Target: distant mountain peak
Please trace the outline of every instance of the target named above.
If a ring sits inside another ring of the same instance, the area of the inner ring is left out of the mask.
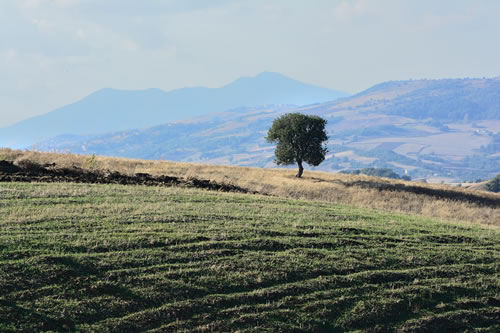
[[[155,88],[140,90],[128,90],[109,88],[101,89],[76,102],[35,118],[31,118],[0,130],[0,146],[8,146],[14,148],[23,148],[52,137],[64,134],[93,134],[137,128],[149,127],[193,117],[197,117],[240,107],[254,107],[262,105],[303,105],[331,101],[348,95],[345,93],[315,86],[292,79],[275,72],[264,72],[252,77],[240,78],[220,88],[192,87],[165,91]]]
[[[280,73],[276,72],[269,71],[265,71],[256,75],[255,78],[273,78],[288,79],[292,79]]]
[[[277,72],[269,72],[265,71],[267,72],[262,72],[254,76],[244,76],[237,79],[229,83],[224,86],[225,87],[241,83],[254,83],[271,82],[269,81],[275,82],[279,81],[283,82],[288,81],[295,82],[299,82],[297,81]]]
[[[242,77],[226,85],[222,88],[237,89],[251,89],[255,91],[259,91],[265,94],[272,91],[277,92],[282,96],[287,95],[294,95],[299,97],[290,101],[285,100],[280,103],[273,103],[276,104],[287,104],[304,105],[314,103],[320,103],[334,100],[338,98],[346,97],[351,95],[345,92],[332,90],[327,88],[323,88],[310,84],[299,81],[277,72],[265,71],[251,77]],[[301,97],[298,95],[304,95]]]

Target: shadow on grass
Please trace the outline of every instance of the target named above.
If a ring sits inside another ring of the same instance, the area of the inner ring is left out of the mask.
[[[312,178],[317,182],[327,182],[339,184],[346,187],[357,187],[365,189],[374,189],[379,191],[398,192],[403,192],[432,197],[438,199],[444,199],[462,202],[466,202],[475,204],[479,206],[495,208],[500,208],[500,199],[483,196],[477,194],[458,191],[452,189],[448,190],[414,185],[410,185],[399,183],[393,183],[361,180],[351,181],[347,181],[337,180],[327,181],[316,178]]]

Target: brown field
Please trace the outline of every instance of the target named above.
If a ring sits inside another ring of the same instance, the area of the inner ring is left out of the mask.
[[[164,175],[186,179],[199,179],[208,180],[221,184],[233,185],[257,193],[281,197],[312,200],[366,207],[382,210],[415,214],[447,220],[478,223],[500,226],[500,195],[477,190],[457,188],[445,185],[415,183],[360,175],[348,175],[306,170],[302,179],[294,178],[295,170],[283,169],[270,169],[160,161],[155,161],[80,155],[49,153],[0,149],[0,160],[6,160],[18,163],[27,160],[43,165],[55,163],[58,168],[71,168],[76,167],[87,169],[116,171],[128,175],[139,173],[147,173],[154,176]]]

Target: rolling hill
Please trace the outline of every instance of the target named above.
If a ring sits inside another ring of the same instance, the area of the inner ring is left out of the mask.
[[[299,112],[321,116],[327,119],[330,138],[328,159],[317,169],[327,171],[336,171],[369,167],[389,167],[400,173],[408,172],[413,178],[425,178],[435,182],[484,179],[492,178],[500,169],[500,157],[497,143],[500,130],[500,77],[489,79],[421,80],[385,82],[353,96],[335,101],[299,107],[277,106],[242,108],[147,128],[98,135],[80,136],[61,136],[39,143],[35,148],[44,151],[67,151],[78,153],[139,158],[268,167],[273,165],[273,147],[264,142],[264,137],[273,120],[285,112]]]
[[[372,99],[376,108],[383,108],[383,113],[417,119],[432,119],[438,121],[454,122],[461,121],[475,121],[487,119],[500,119],[500,77],[489,79],[458,79],[424,80],[396,81],[388,82],[377,85],[359,94],[354,97]]]
[[[359,176],[307,172],[304,179],[296,179],[288,170],[276,170],[83,156],[1,150],[0,176],[0,331],[158,332],[183,331],[252,332],[273,331],[290,332],[423,332],[442,331],[465,332],[497,332],[499,328],[500,303],[499,290],[500,237],[498,219],[500,196],[445,186],[402,182]],[[259,190],[261,194],[215,191],[199,188],[201,179],[209,179],[213,185],[216,177],[220,184],[236,183]],[[121,185],[121,179],[183,179],[179,182]],[[82,184],[68,182],[74,175],[102,175],[98,183]],[[348,198],[360,204],[368,197],[373,206],[384,203],[384,211],[346,204]],[[414,214],[452,214],[455,221],[420,216]],[[34,182],[20,177],[41,176]],[[391,204],[400,205],[399,213],[395,212]],[[467,198],[484,198],[475,203]],[[416,187],[428,192],[414,192]],[[380,188],[367,188],[367,183]],[[19,176],[14,182],[9,176]]]
[[[47,182],[79,182],[90,183],[152,185],[185,185],[223,190],[228,189],[243,193],[257,193],[263,195],[343,204],[389,211],[423,215],[433,218],[461,221],[469,221],[500,226],[500,194],[474,190],[439,184],[418,183],[386,178],[381,178],[364,175],[338,174],[306,170],[303,177],[298,180],[295,176],[295,170],[268,168],[253,168],[237,166],[119,158],[112,157],[66,154],[0,149],[0,182],[14,181]]]
[[[277,73],[265,72],[253,77],[244,77],[220,88],[209,88],[199,87],[178,89],[166,92],[159,89],[151,89],[139,91],[130,91],[111,89],[102,89],[76,102],[43,115],[31,118],[0,130],[0,147],[23,148],[30,146],[37,142],[62,134],[71,134],[75,135],[100,133],[151,126],[191,117],[199,116],[238,107],[274,104],[304,105],[319,102],[323,102],[346,96],[343,92],[326,89],[303,83],[286,77]]]

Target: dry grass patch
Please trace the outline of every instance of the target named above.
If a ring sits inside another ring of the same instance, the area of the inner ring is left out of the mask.
[[[471,189],[455,188],[447,185],[425,184],[358,175],[337,174],[315,171],[306,171],[302,179],[294,178],[295,170],[279,169],[269,169],[163,161],[155,161],[67,154],[46,153],[0,149],[0,158],[19,163],[26,160],[42,164],[56,163],[57,167],[71,167],[75,166],[86,169],[107,169],[129,175],[140,173],[147,173],[155,176],[166,175],[188,179],[193,178],[210,180],[215,182],[238,186],[252,192],[281,197],[330,202],[415,214],[449,220],[473,222],[500,226],[500,195]]]

